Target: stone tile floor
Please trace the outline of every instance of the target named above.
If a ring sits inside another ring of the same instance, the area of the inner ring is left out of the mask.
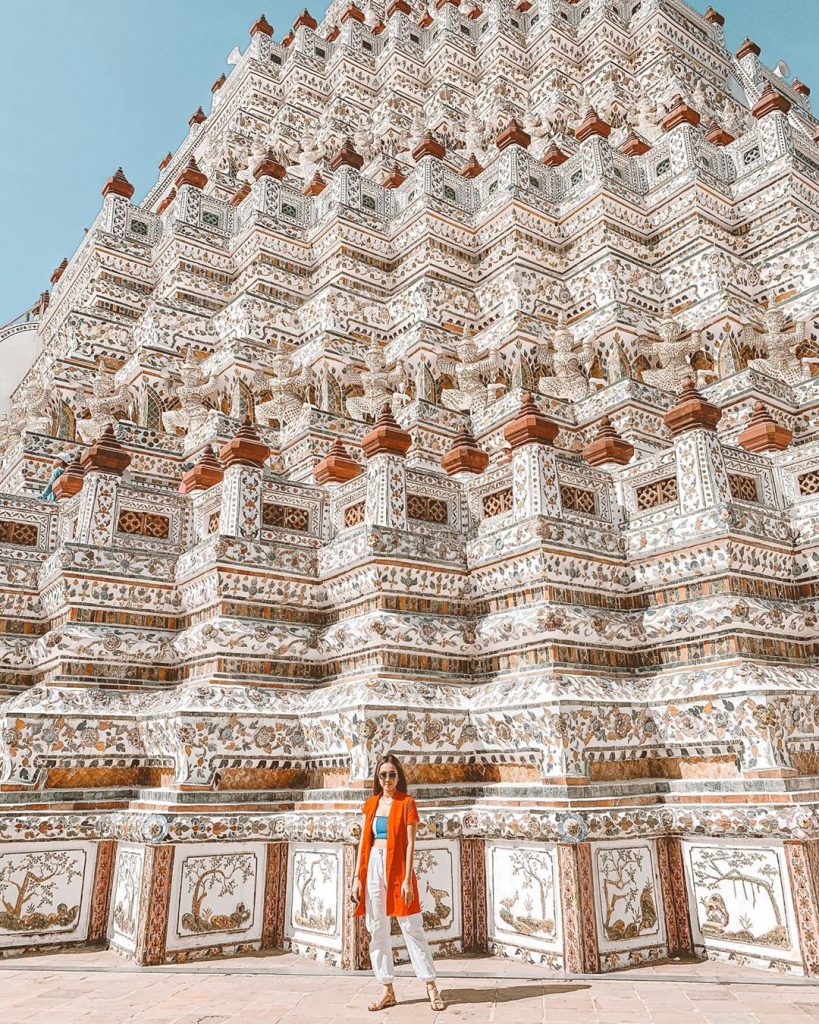
[[[439,984],[449,1005],[445,1011],[433,1014],[425,1000],[423,987],[401,967],[395,984],[400,1006],[376,1015],[365,1008],[378,991],[371,975],[346,973],[308,964],[290,955],[271,955],[152,969],[135,968],[108,951],[83,951],[0,961],[0,1023],[7,1024],[353,1024],[381,1021],[385,1024],[468,1022],[472,1024],[783,1024],[819,1022],[819,983],[726,964],[712,963],[665,964],[607,976],[567,978],[512,962],[493,958],[464,958],[441,962]]]

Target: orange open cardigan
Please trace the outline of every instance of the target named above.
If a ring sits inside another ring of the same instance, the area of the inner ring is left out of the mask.
[[[400,895],[405,870],[407,847],[407,826],[419,823],[419,816],[414,799],[406,793],[395,792],[388,820],[386,858],[386,905],[387,915],[401,917],[421,912],[416,875],[413,869],[411,876],[413,899],[409,904]],[[370,851],[373,845],[373,823],[380,796],[374,795],[364,803],[362,810],[365,819],[362,840],[362,852],[360,877],[362,888],[362,896],[354,912],[354,916],[363,916],[365,912],[367,875]]]

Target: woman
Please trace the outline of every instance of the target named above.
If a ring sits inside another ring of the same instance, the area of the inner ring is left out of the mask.
[[[53,486],[56,481],[64,472],[70,460],[67,455],[59,455],[52,460],[52,470],[48,480],[39,497],[42,501],[55,502],[56,498],[53,491]]]
[[[404,772],[395,756],[387,753],[378,759],[373,782],[373,794],[363,805],[362,830],[350,900],[356,906],[354,916],[366,915],[366,926],[371,935],[370,956],[376,978],[384,987],[381,997],[369,1006],[371,1012],[396,1006],[390,922],[392,916],[397,916],[415,974],[425,983],[432,1010],[443,1010],[445,1005],[437,989],[435,970],[423,926],[417,882],[413,868],[415,837],[419,819],[415,801],[408,794]]]

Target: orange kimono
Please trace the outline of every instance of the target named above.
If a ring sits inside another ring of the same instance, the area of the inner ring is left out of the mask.
[[[388,916],[401,917],[421,912],[417,881],[414,870],[411,875],[413,898],[409,904],[401,897],[401,888],[405,871],[407,847],[407,826],[419,823],[419,816],[414,799],[406,793],[396,792],[388,818],[386,860],[387,886],[386,900]],[[362,812],[365,818],[364,831],[362,837],[362,852],[360,876],[362,887],[362,897],[354,912],[354,916],[361,916],[365,914],[367,875],[370,854],[373,844],[373,824],[380,797],[373,794],[363,805]]]

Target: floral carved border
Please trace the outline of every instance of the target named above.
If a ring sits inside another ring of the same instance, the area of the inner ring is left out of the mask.
[[[819,975],[819,845],[815,842],[787,842],[783,845],[789,874],[794,912],[796,919],[803,965],[806,975],[813,976]]]
[[[267,861],[266,865],[264,907],[261,945],[262,949],[284,949],[284,932],[287,879],[288,843],[284,842],[267,844]]]
[[[107,936],[108,923],[116,845],[115,841],[109,840],[97,843],[97,853],[91,901],[87,940],[89,944],[104,942]]]
[[[564,968],[568,973],[598,973],[600,969],[599,951],[594,902],[593,874],[590,843],[574,845],[558,844],[557,851],[560,882],[561,914],[563,932]]]
[[[668,952],[669,957],[685,957],[692,956],[694,951],[688,902],[688,892],[685,876],[681,841],[675,837],[662,837],[657,840],[657,859],[666,929]]]
[[[485,840],[476,838],[465,838],[460,840],[462,920],[462,944],[465,953],[482,953],[487,951],[488,941],[486,869]]]
[[[165,955],[174,851],[174,846],[146,846],[140,897],[139,916],[140,925],[134,958],[139,964],[149,966],[161,964],[165,959]]]

